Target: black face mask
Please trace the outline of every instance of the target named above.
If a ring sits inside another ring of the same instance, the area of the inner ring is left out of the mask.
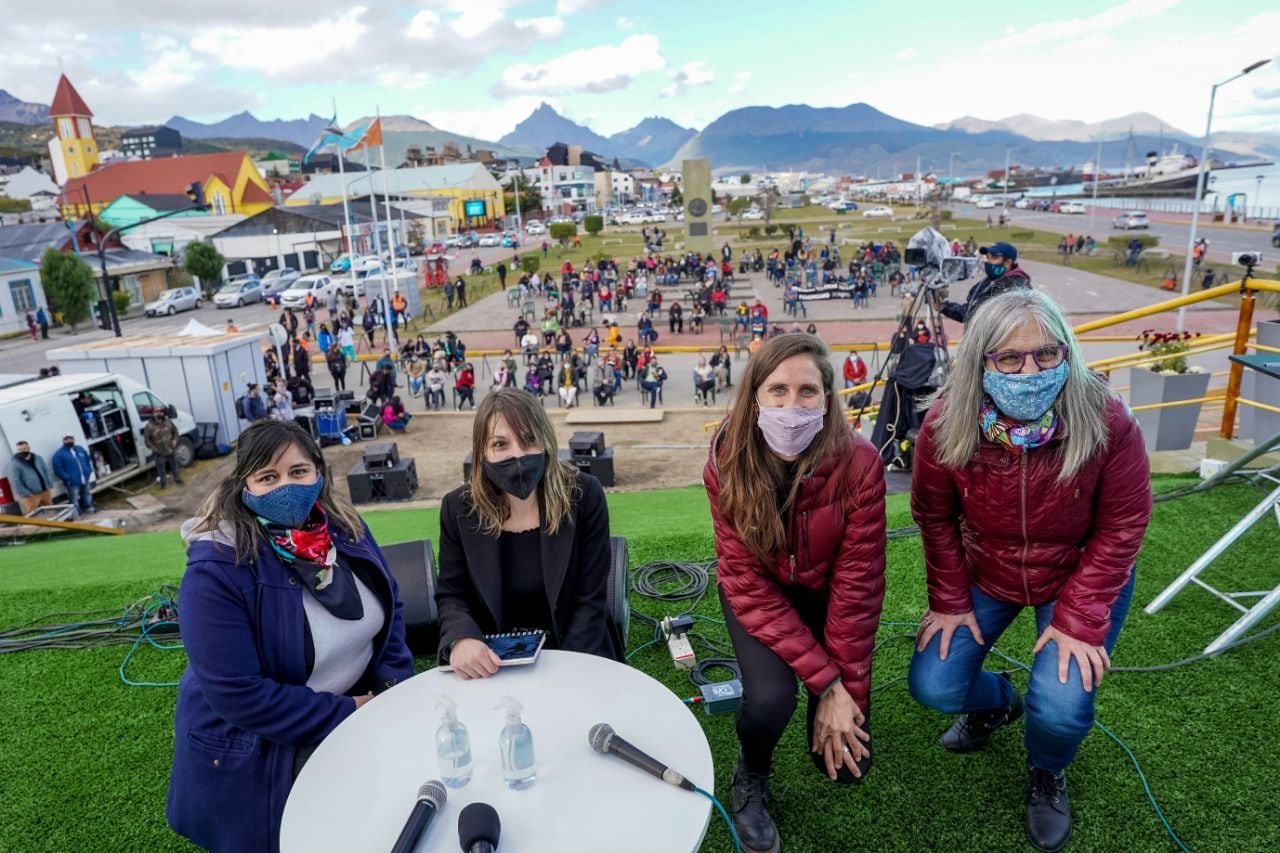
[[[546,458],[544,453],[540,452],[507,459],[497,463],[484,460],[484,472],[489,481],[506,493],[520,499],[525,499],[535,491],[545,472]]]

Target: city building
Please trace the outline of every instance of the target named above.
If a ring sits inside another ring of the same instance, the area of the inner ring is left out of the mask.
[[[209,215],[206,211],[196,210],[192,205],[192,201],[184,194],[155,194],[140,193],[120,196],[102,209],[99,219],[112,227],[123,227],[132,226],[141,221],[166,214],[176,218]]]
[[[122,136],[120,152],[128,159],[151,159],[155,157],[167,157],[182,154],[182,137],[178,131],[166,126],[146,126],[128,130]]]
[[[70,179],[88,175],[99,162],[99,153],[93,130],[92,113],[64,73],[59,79],[53,100],[50,106],[50,117],[54,123],[55,135],[48,143],[50,158],[56,183],[63,185]]]
[[[87,176],[69,179],[64,186],[61,207],[65,218],[75,218],[91,211],[97,214],[121,196],[142,194],[155,195],[177,195],[186,193],[193,183],[201,182],[210,213],[216,215],[239,213],[250,215],[272,206],[274,202],[268,185],[247,153],[239,151],[144,160],[130,160],[104,164]]]
[[[38,264],[26,260],[0,257],[0,334],[8,334],[27,330],[26,311],[49,306],[40,281]]]
[[[347,197],[368,196],[371,189],[378,194],[387,193],[396,205],[398,199],[408,201],[434,197],[448,200],[448,213],[457,228],[487,228],[501,222],[506,213],[501,185],[481,163],[461,163],[443,166],[379,170],[345,175]],[[285,207],[341,203],[343,197],[343,175],[331,174],[315,176],[285,200]]]

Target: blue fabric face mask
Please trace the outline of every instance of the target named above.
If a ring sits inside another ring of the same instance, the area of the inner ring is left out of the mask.
[[[314,484],[288,484],[277,487],[261,495],[253,495],[246,489],[242,491],[241,502],[255,514],[267,520],[292,529],[299,529],[306,522],[320,495],[324,484],[323,475],[318,475]]]
[[[992,370],[985,370],[983,376],[983,388],[1001,412],[1014,420],[1025,422],[1035,421],[1043,416],[1053,404],[1065,383],[1068,373],[1068,362],[1064,361],[1056,367],[1033,374],[1007,374]]]
[[[999,278],[1007,272],[1006,264],[997,264],[986,262],[984,265],[984,269],[988,277],[994,279]]]

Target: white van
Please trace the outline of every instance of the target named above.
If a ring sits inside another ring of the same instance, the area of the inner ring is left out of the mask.
[[[94,492],[130,478],[154,465],[143,438],[143,429],[156,409],[165,409],[180,435],[177,457],[180,466],[190,465],[195,457],[196,424],[192,415],[173,407],[148,388],[123,375],[107,373],[75,373],[18,383],[0,389],[0,510],[9,514],[21,514],[9,475],[17,442],[28,441],[32,450],[50,464],[65,435],[71,435],[90,453],[95,469]],[[52,484],[55,496],[66,492],[59,481]]]

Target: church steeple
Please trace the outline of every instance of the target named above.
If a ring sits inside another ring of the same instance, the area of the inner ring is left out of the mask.
[[[87,175],[99,162],[99,150],[93,133],[92,112],[64,73],[59,79],[56,92],[50,107],[50,116],[55,128],[55,138],[49,141],[49,149],[57,183],[64,184],[68,179]]]

